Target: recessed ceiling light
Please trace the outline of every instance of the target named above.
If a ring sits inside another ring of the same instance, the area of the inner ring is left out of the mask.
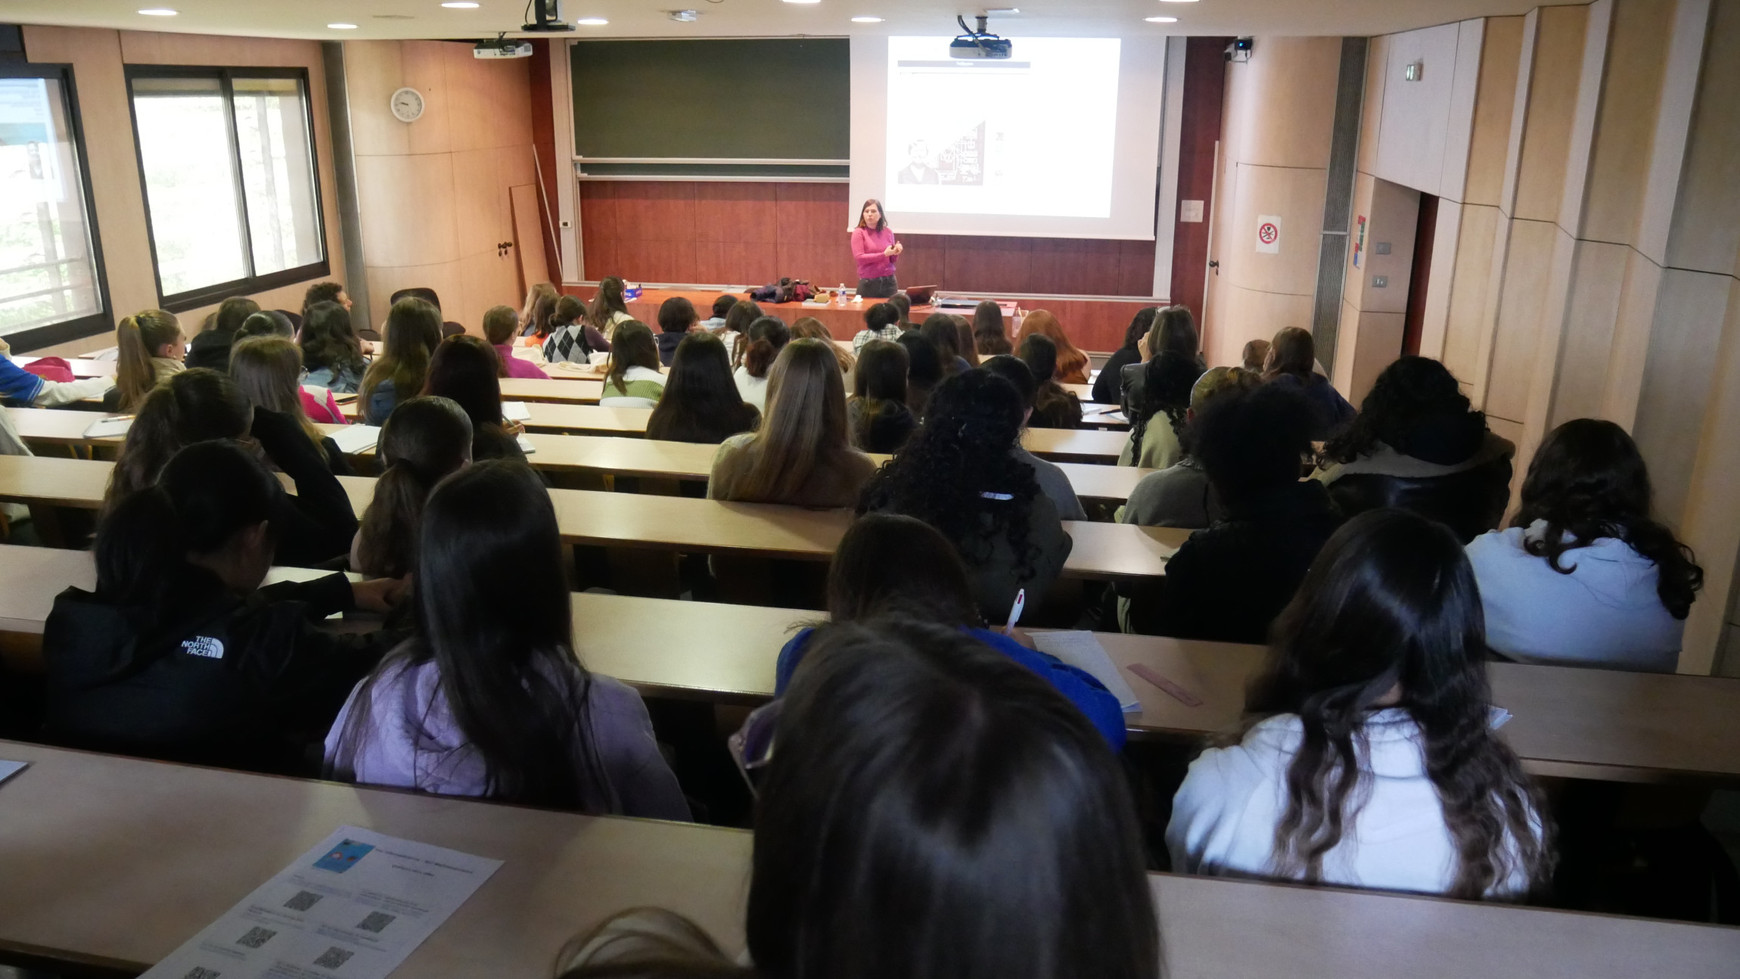
[[[851,18],[852,23],[868,24],[879,23],[883,22],[883,18],[875,16],[855,16]]]
[[[1178,22],[1178,18],[1169,16],[1151,16],[1144,19],[1148,22],[1153,23],[1174,23]]]
[[[1198,2],[1198,0],[1160,0],[1160,2],[1171,3],[1191,3]]]
[[[167,8],[147,8],[136,11],[142,15],[163,17],[176,16],[178,11]]]
[[[578,18],[575,23],[580,26],[604,26],[609,23],[607,19],[599,17]]]
[[[477,9],[481,4],[472,0],[449,0],[440,4],[443,8],[452,9]]]
[[[339,23],[330,23],[326,25],[328,29],[341,30],[349,30],[356,29],[357,25],[349,23],[337,22]]]

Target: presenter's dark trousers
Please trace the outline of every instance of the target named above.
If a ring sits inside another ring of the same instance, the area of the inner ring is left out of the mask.
[[[885,299],[894,296],[898,290],[896,277],[891,275],[868,279],[860,279],[858,283],[857,294],[863,298]]]

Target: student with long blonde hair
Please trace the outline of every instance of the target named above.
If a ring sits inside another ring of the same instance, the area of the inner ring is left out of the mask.
[[[715,459],[708,485],[708,498],[749,502],[773,502],[818,507],[852,506],[875,467],[869,457],[850,447],[844,389],[831,343],[810,339],[792,341],[780,352],[768,373],[767,412],[759,432],[735,436],[725,441]]]
[[[123,413],[134,413],[147,394],[161,382],[185,369],[185,352],[184,335],[174,315],[161,309],[147,309],[122,319],[116,328],[117,360],[115,399],[111,409]]]
[[[790,328],[793,339],[802,338],[814,339],[826,342],[833,348],[837,362],[843,376],[851,376],[857,363],[854,354],[834,343],[832,335],[824,324],[814,317],[804,316],[794,321]]]
[[[293,341],[278,337],[251,337],[238,341],[232,348],[229,374],[244,396],[254,408],[263,408],[285,416],[319,449],[330,467],[340,474],[349,474],[350,470],[336,444],[321,434],[310,419],[307,403],[313,399],[299,384],[302,373],[301,352]],[[331,413],[338,418],[336,405],[330,405]]]
[[[439,309],[424,300],[407,297],[393,304],[385,326],[385,347],[383,353],[371,363],[363,378],[359,391],[365,422],[376,425],[383,423],[399,400],[413,397],[423,389],[432,355],[442,338],[442,321]]]

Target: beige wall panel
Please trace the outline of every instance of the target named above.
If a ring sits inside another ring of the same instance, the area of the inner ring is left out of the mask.
[[[1630,249],[1616,315],[1613,341],[1604,386],[1600,415],[1630,430],[1635,426],[1637,406],[1647,360],[1654,315],[1662,276],[1661,268],[1637,251]]]
[[[123,61],[128,64],[148,64],[249,67],[287,67],[321,63],[321,53],[318,41],[131,31],[121,31],[120,38]]]
[[[1406,312],[1418,218],[1420,194],[1415,190],[1380,179],[1375,181],[1370,207],[1366,251],[1359,286],[1362,296],[1356,303],[1362,311],[1400,313]],[[1377,254],[1380,242],[1390,245],[1390,255]],[[1374,284],[1378,277],[1386,278],[1386,285],[1381,289]]]
[[[400,41],[358,41],[343,44],[353,149],[356,156],[401,155],[408,153],[411,126],[398,120],[390,111],[390,95],[405,84]]]
[[[1453,82],[1448,111],[1448,124],[1438,196],[1453,201],[1460,201],[1464,198],[1473,126],[1473,117],[1479,85],[1484,32],[1482,19],[1473,19],[1459,23]]]
[[[1620,308],[1628,255],[1636,254],[1625,245],[1583,241],[1574,246],[1569,302],[1561,343],[1556,386],[1547,422],[1548,429],[1573,418],[1600,416],[1604,402],[1609,363],[1612,355],[1617,313]]]
[[[1486,19],[1470,140],[1464,198],[1467,203],[1497,205],[1502,185],[1516,92],[1517,74],[1523,35],[1523,17],[1495,17]]]
[[[1671,0],[1619,0],[1614,10],[1606,72],[1601,84],[1601,99],[1584,198],[1581,237],[1602,241],[1634,244],[1650,165],[1650,153],[1674,4]]]
[[[457,316],[449,317],[465,326],[468,332],[481,336],[482,314],[494,305],[507,305],[517,307],[522,296],[518,288],[518,267],[516,257],[511,253],[500,258],[492,251],[487,254],[468,256],[460,261],[464,300]]]
[[[1566,326],[1569,318],[1573,270],[1578,242],[1562,228],[1552,224],[1552,251],[1548,274],[1542,293],[1531,374],[1529,378],[1522,441],[1517,443],[1517,465],[1526,468],[1534,451],[1549,429],[1549,419],[1561,369]],[[1513,489],[1520,488],[1520,481],[1513,481]]]
[[[1667,253],[1668,266],[1735,275],[1740,269],[1740,154],[1740,2],[1714,3],[1700,80]]]
[[[1637,248],[1657,266],[1667,265],[1668,240],[1677,205],[1704,56],[1705,41],[1710,24],[1710,0],[1676,0],[1650,152],[1650,169],[1643,197],[1637,240]]]
[[[1232,221],[1228,236],[1217,243],[1223,276],[1239,287],[1274,293],[1314,294],[1327,174],[1325,170],[1242,165],[1236,168],[1237,193],[1232,202]],[[1281,217],[1281,236],[1277,255],[1256,251],[1259,214]]]
[[[1432,292],[1448,288],[1448,310],[1441,359],[1456,377],[1472,390],[1486,374],[1478,359],[1493,263],[1492,253],[1500,215],[1495,206],[1465,205],[1460,210],[1460,229],[1453,252],[1453,272],[1447,277],[1433,276]]]
[[[503,111],[503,107],[530,105],[529,59],[479,60],[463,45],[443,44],[450,110],[449,115],[452,147],[455,151],[532,144],[530,112]]]
[[[1337,390],[1345,394],[1352,384],[1354,373],[1354,363],[1357,353],[1359,337],[1360,311],[1350,303],[1344,300],[1336,338],[1334,366],[1330,373],[1330,380]]]
[[[1740,284],[1728,276],[1666,268],[1661,283],[1633,433],[1650,468],[1659,514],[1675,526],[1683,519],[1700,439],[1700,425],[1709,407],[1722,326],[1728,315],[1733,292]]]
[[[1375,312],[1367,310],[1359,314],[1357,334],[1358,338],[1352,362],[1351,378],[1345,386],[1337,385],[1341,393],[1355,405],[1359,405],[1370,391],[1377,376],[1400,356],[1405,326],[1405,314],[1398,312]]]
[[[1205,347],[1205,358],[1212,364],[1237,364],[1245,343],[1252,339],[1270,339],[1281,329],[1290,325],[1310,329],[1313,304],[1312,296],[1268,293],[1243,289],[1229,284],[1223,284],[1220,295],[1221,309],[1220,326]]]
[[[1435,224],[1433,251],[1420,335],[1420,351],[1422,355],[1439,359],[1443,358],[1448,327],[1452,291],[1457,262],[1457,251],[1462,230],[1461,222],[1463,205],[1441,198]]]
[[[360,157],[355,161],[365,260],[368,266],[396,267],[434,265],[454,261],[458,257],[453,164],[449,153],[392,157]]]
[[[453,150],[452,118],[455,95],[452,84],[447,76],[447,49],[453,45],[436,41],[402,41],[400,54],[403,76],[401,84],[417,89],[425,99],[425,111],[419,120],[408,127],[408,152],[415,154],[444,153]]]
[[[1731,284],[1708,405],[1699,439],[1699,454],[1692,475],[1681,526],[1682,538],[1693,547],[1705,572],[1704,590],[1689,616],[1679,670],[1692,673],[1710,672],[1721,635],[1734,629],[1724,626],[1724,618],[1733,619],[1728,595],[1735,595],[1736,556],[1740,553],[1740,484],[1740,284]],[[1730,676],[1740,672],[1734,637],[1730,634],[1723,668]]]
[[[1540,221],[1512,221],[1505,264],[1483,410],[1490,414],[1520,422],[1525,421],[1529,390],[1534,375],[1535,355],[1543,322],[1551,276],[1556,225]]]
[[[453,188],[452,199],[456,231],[456,254],[462,257],[485,254],[494,255],[497,243],[511,240],[511,213],[509,209],[507,185],[501,178],[498,165],[499,151],[487,148],[452,153],[451,158]]]
[[[1368,44],[1364,88],[1362,96],[1361,127],[1356,160],[1356,172],[1375,173],[1387,75],[1387,55],[1391,36],[1383,35],[1370,38]]]
[[[1375,176],[1416,190],[1437,193],[1441,183],[1454,83],[1456,57],[1460,28],[1454,23],[1390,36],[1385,92]],[[1419,80],[1410,82],[1403,79],[1406,65],[1422,61],[1424,69]]]
[[[401,267],[369,266],[366,271],[370,300],[371,322],[377,324],[376,330],[384,330],[391,295],[400,289],[422,287],[433,289],[442,299],[444,317],[451,319],[445,307],[457,300],[463,302],[462,294],[464,290],[461,265],[457,260],[442,263]]]
[[[1325,168],[1328,164],[1342,39],[1333,37],[1264,37],[1256,38],[1255,53],[1249,63],[1230,65],[1229,79],[1237,79],[1237,86],[1229,86],[1226,129],[1232,132],[1240,163],[1281,167]]]
[[[1551,221],[1558,220],[1566,170],[1566,153],[1574,123],[1588,14],[1583,6],[1538,7],[1539,26],[1529,79],[1529,98],[1517,175],[1514,217]]]
[[[1586,23],[1573,120],[1566,146],[1566,162],[1557,222],[1569,234],[1577,236],[1581,227],[1583,208],[1600,102],[1614,8],[1617,0],[1596,0],[1585,7]]]

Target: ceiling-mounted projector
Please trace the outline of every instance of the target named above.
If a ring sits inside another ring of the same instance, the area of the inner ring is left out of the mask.
[[[508,39],[504,36],[491,40],[480,41],[474,46],[473,53],[475,59],[505,59],[528,58],[534,54],[534,46],[528,41]]]
[[[1009,59],[1012,55],[1012,42],[987,31],[987,15],[977,15],[977,30],[969,28],[962,17],[957,16],[957,22],[964,33],[956,37],[950,44],[949,53],[952,58],[967,59]]]

